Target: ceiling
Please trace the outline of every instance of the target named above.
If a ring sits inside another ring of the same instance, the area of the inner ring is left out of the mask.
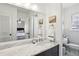
[[[35,10],[41,10],[41,9],[45,10],[47,7],[47,9],[51,9],[53,7],[52,11],[53,10],[57,9],[56,8],[57,4],[60,5],[57,3],[21,3],[19,4],[15,3],[14,5],[21,6],[21,7],[25,6],[23,7],[28,9]],[[75,5],[79,3],[62,3],[63,8],[67,8]]]
[[[67,8],[77,4],[79,3],[63,3],[63,8]]]
[[[20,4],[16,3],[14,4],[16,5],[20,5],[21,6],[25,4],[28,4],[24,6],[26,6],[26,7],[30,4],[34,4],[42,6],[46,6],[50,5],[54,6],[58,3],[18,3]],[[64,9],[65,8],[70,7],[79,3],[62,3]]]
[[[57,3],[36,3],[34,4],[38,5],[42,6],[40,5],[45,6],[50,6],[51,5],[53,7],[57,5]],[[62,3],[63,7],[63,8],[67,8],[77,4],[79,3]]]

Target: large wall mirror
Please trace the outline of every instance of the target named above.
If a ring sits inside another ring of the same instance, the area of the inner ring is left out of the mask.
[[[8,6],[9,10],[8,10],[4,7],[1,9],[5,8],[6,10],[7,11],[3,10],[0,11],[2,11],[0,15],[0,42],[8,42],[11,41],[9,42],[14,41],[29,40],[34,38],[38,38],[38,39],[43,37],[44,35],[44,21],[43,23],[44,19],[44,15],[41,14],[41,13],[34,11],[22,8],[22,7],[13,6],[4,4],[1,5],[6,6]]]
[[[38,40],[41,34],[42,36],[41,37],[45,35],[43,33],[44,31],[44,27],[43,24],[44,26],[43,20],[44,22],[43,15],[42,14],[34,11],[29,10],[25,10],[21,8],[18,8],[17,13],[17,40],[29,39],[38,38]],[[43,31],[42,33],[41,31],[42,31]],[[41,30],[41,28],[42,28],[42,29]]]

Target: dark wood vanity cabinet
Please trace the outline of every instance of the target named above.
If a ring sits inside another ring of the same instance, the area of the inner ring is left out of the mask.
[[[59,45],[58,45],[54,47],[52,47],[52,48],[45,51],[34,56],[59,56]]]

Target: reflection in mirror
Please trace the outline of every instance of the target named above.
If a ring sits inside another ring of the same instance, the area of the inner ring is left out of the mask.
[[[20,45],[30,43],[28,42],[32,42],[33,39],[38,39],[36,40],[42,41],[42,39],[43,39],[45,35],[44,32],[45,32],[44,29],[44,15],[42,13],[26,9],[24,9],[24,8],[11,5],[5,4],[1,4],[3,5],[0,5],[0,7],[1,8],[0,11],[2,11],[2,14],[0,14],[0,51],[1,49],[10,48],[11,47]],[[8,9],[6,9],[7,6]],[[5,7],[1,7],[2,6],[3,6]],[[4,10],[5,9],[7,10]]]
[[[6,10],[0,10],[3,11],[1,15],[0,13],[0,40],[1,38],[0,42],[7,42],[11,41],[9,42],[14,41],[23,40],[27,39],[25,40],[36,38],[38,38],[39,40],[40,36],[39,34],[42,33],[42,39],[44,36],[44,26],[43,19],[44,21],[43,17],[44,19],[43,15],[44,16],[42,13],[30,10],[24,8],[11,5],[6,4],[2,4],[2,6],[7,6],[9,8]],[[41,19],[40,21],[38,20]],[[5,7],[4,8],[7,9]],[[2,7],[1,8],[3,9]]]
[[[17,33],[17,40],[20,40],[33,38],[34,34],[32,33],[34,33],[33,29],[34,27],[33,22],[34,24],[34,14],[33,16],[34,12],[33,11],[21,8],[18,8],[17,13],[17,30],[18,28]]]
[[[17,40],[30,39],[37,39],[38,41],[38,39],[42,40],[44,37],[44,21],[43,23],[44,19],[43,20],[44,16],[44,15],[38,12],[33,11],[21,8],[18,8],[17,13]]]
[[[25,31],[25,22],[21,20],[21,17],[18,21],[17,19],[17,39],[20,40],[21,39],[25,39],[26,36]]]
[[[42,15],[39,13],[35,13],[34,16],[33,26],[34,24],[33,33],[34,31],[33,35],[34,39],[36,39],[40,41],[42,41],[44,38],[44,22],[43,15]]]

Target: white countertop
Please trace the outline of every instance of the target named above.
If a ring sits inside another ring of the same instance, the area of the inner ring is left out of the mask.
[[[32,56],[47,50],[59,44],[55,43],[51,42],[53,43],[48,42],[44,43],[46,42],[41,42],[37,44],[33,44],[31,43],[24,45],[26,44],[22,45],[13,47],[2,50],[0,50],[0,56]]]

